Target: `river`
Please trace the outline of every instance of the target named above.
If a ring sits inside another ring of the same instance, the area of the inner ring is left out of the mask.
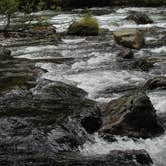
[[[38,59],[47,58],[73,58],[73,60],[68,63],[61,64],[49,63],[37,63],[35,65],[48,71],[41,77],[56,81],[61,81],[70,84],[76,85],[84,90],[88,92],[88,98],[95,100],[102,103],[105,103],[121,96],[126,92],[121,91],[119,92],[111,90],[121,87],[132,87],[141,85],[148,79],[159,75],[166,76],[166,61],[155,63],[154,68],[147,72],[136,70],[130,70],[128,67],[128,61],[124,62],[117,62],[117,50],[113,48],[114,40],[109,36],[105,38],[99,37],[81,37],[65,36],[62,40],[62,42],[57,45],[53,43],[48,45],[38,45],[30,46],[12,47],[12,55],[18,58]],[[118,29],[128,28],[149,29],[157,29],[156,31],[161,32],[156,34],[148,33],[145,37],[146,41],[149,45],[146,47],[139,50],[134,50],[135,58],[146,57],[160,57],[165,58],[166,54],[166,45],[150,45],[162,39],[166,33],[166,8],[132,8],[92,8],[91,11],[98,11],[96,16],[101,28],[107,29],[110,31],[114,31]],[[166,166],[166,136],[165,134],[157,138],[144,140],[142,139],[135,141],[126,137],[122,138],[117,136],[118,142],[113,143],[109,143],[100,138],[96,133],[95,136],[95,143],[86,142],[83,146],[79,148],[80,152],[84,155],[107,154],[111,150],[143,149],[147,150],[154,161],[154,166]],[[61,12],[55,15],[54,12],[48,11],[44,14],[49,16],[49,22],[56,27],[57,32],[65,32],[72,21],[80,19],[82,9],[68,12]],[[157,111],[157,113],[166,113],[166,90],[149,92],[148,95]],[[140,11],[145,13],[148,15],[154,20],[154,24],[137,25],[133,22],[125,20],[125,17],[132,11]],[[104,14],[98,14],[104,12]]]

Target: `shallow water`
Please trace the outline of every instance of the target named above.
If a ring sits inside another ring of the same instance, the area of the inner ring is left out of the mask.
[[[56,45],[34,46],[26,46],[18,48],[13,48],[13,55],[20,58],[38,59],[41,58],[55,58],[61,57],[66,58],[71,57],[75,59],[70,63],[61,64],[47,63],[37,63],[36,65],[48,71],[48,73],[44,74],[42,77],[52,80],[61,81],[65,82],[69,84],[74,84],[88,92],[88,97],[101,102],[107,102],[124,94],[117,93],[103,94],[105,89],[131,85],[135,86],[143,83],[148,79],[160,73],[162,75],[166,75],[166,67],[159,62],[157,69],[154,69],[148,73],[134,70],[122,69],[118,66],[116,59],[116,51],[112,51],[111,43],[112,45],[114,39],[99,41],[101,40],[93,40],[81,37],[66,37],[61,44]],[[164,28],[166,27],[166,9],[162,8],[122,8],[104,15],[96,16],[101,27],[109,29],[111,31],[123,28],[144,28],[148,29],[153,27]],[[85,155],[106,154],[111,150],[142,149],[146,149],[154,160],[156,166],[164,166],[166,162],[166,135],[156,138],[143,140],[141,139],[136,142],[128,138],[122,138],[118,137],[118,142],[114,143],[110,143],[106,142],[95,135],[95,144],[86,143],[83,148],[80,148],[81,153]],[[79,19],[81,15],[76,12],[75,14],[64,13],[51,17],[49,21],[56,27],[58,32],[64,32],[72,21]],[[124,19],[130,11],[140,11],[145,12],[154,20],[154,24],[142,25],[137,25],[132,22],[127,22]],[[152,92],[148,94],[158,113],[162,113],[166,112],[166,91],[158,91],[156,92]],[[150,48],[144,48],[138,51],[135,51],[135,55],[139,57],[146,56],[166,56],[166,46],[160,46],[162,47]],[[146,37],[146,41],[154,41],[158,40],[159,36],[155,36],[151,35]],[[49,56],[45,56],[46,53]],[[103,93],[99,92],[103,91]]]

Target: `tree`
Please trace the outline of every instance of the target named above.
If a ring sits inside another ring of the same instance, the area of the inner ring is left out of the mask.
[[[6,24],[5,29],[6,31],[9,27],[11,22],[11,17],[18,9],[19,4],[18,0],[0,0],[0,14],[2,14],[6,16]]]
[[[30,26],[32,19],[33,21],[33,16],[30,14],[33,12],[33,8],[35,5],[35,0],[27,0],[19,3],[21,4],[20,8],[24,15],[22,22],[23,26],[23,30],[25,27],[25,23],[28,22]]]

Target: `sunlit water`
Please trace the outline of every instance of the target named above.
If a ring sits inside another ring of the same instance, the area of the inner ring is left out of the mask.
[[[148,73],[139,71],[121,70],[116,66],[116,53],[111,51],[111,47],[103,50],[104,43],[97,41],[89,41],[85,38],[73,37],[63,39],[63,43],[58,45],[36,46],[23,47],[18,49],[14,49],[13,55],[17,57],[35,59],[44,58],[71,57],[75,59],[75,61],[71,63],[60,64],[48,63],[37,63],[36,65],[48,70],[48,73],[44,74],[43,77],[52,80],[65,82],[69,84],[74,84],[88,92],[90,98],[94,99],[101,102],[106,102],[112,99],[120,96],[120,94],[111,94],[106,97],[100,96],[99,92],[108,87],[114,87],[130,85],[138,85],[145,82],[145,81],[153,76],[154,72]],[[123,28],[146,28],[155,27],[166,28],[166,9],[150,8],[122,8],[108,14],[96,17],[98,20],[101,27],[109,29],[111,31]],[[155,166],[164,166],[166,162],[166,135],[153,139],[142,140],[142,138],[136,142],[130,139],[117,137],[118,142],[110,143],[104,141],[95,134],[95,144],[86,143],[83,148],[80,148],[81,153],[85,155],[106,154],[111,150],[142,149],[147,150],[155,162]],[[80,18],[81,14],[60,14],[50,18],[50,22],[56,27],[58,32],[66,31],[71,22]],[[128,15],[129,11],[141,11],[147,13],[154,20],[154,24],[138,25],[132,22],[127,22],[123,19]],[[153,92],[148,94],[158,113],[162,112],[166,112],[166,91],[159,91],[157,92]],[[135,52],[136,55],[141,56],[150,55],[152,54],[156,56],[166,55],[166,46],[151,49],[147,48]],[[157,37],[150,36],[145,39],[148,41],[157,40]],[[110,39],[109,43],[113,43],[112,39]],[[49,56],[44,56],[46,52]],[[164,71],[162,75],[166,74]]]

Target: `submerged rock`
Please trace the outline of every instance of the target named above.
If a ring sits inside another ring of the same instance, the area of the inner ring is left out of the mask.
[[[147,97],[144,93],[140,92],[141,93],[137,93],[130,95],[126,95],[118,99],[111,101],[104,112],[103,125],[102,129],[100,131],[106,132],[117,135],[141,138],[147,138],[156,136],[163,133],[165,131],[164,130],[157,117],[156,112],[148,96]]]
[[[138,24],[152,24],[153,22],[153,20],[145,14],[137,12],[133,12],[133,13],[129,15],[126,19],[128,20],[132,20],[136,22]]]
[[[11,51],[8,49],[2,46],[0,46],[0,60],[12,59],[13,57],[11,55]]]
[[[129,48],[138,49],[142,48],[145,45],[145,41],[143,32],[140,31],[140,30],[128,28],[129,29],[125,28],[127,29],[124,29],[116,31],[113,32],[114,38],[118,45],[119,44]]]
[[[160,77],[156,77],[149,80],[145,83],[144,88],[144,89],[148,90],[152,90],[160,88],[161,89],[166,89],[166,77],[162,76],[158,76]]]
[[[134,54],[132,50],[128,48],[122,48],[118,54],[118,57],[121,57],[125,59],[132,59],[134,56]]]
[[[137,69],[144,71],[147,71],[145,72],[149,71],[153,66],[154,68],[154,62],[151,61],[147,58],[139,58],[141,59],[137,59],[132,65],[132,68]]]

